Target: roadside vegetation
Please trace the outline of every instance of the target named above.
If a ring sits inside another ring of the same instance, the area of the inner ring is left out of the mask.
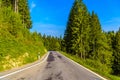
[[[75,1],[70,12],[66,28],[63,39],[61,45],[62,43],[62,51],[63,51],[69,54],[64,54],[66,55],[70,58],[83,65],[91,69],[96,72],[100,73],[100,74],[109,78],[112,80],[120,80],[120,29],[116,32],[113,31],[105,32],[102,30],[98,15],[93,11],[91,12],[88,11],[86,5],[81,1],[83,0],[75,0]]]
[[[60,53],[61,53],[67,57],[78,63],[83,66],[95,72],[100,75],[109,80],[120,80],[120,77],[114,75],[108,74],[107,74],[105,70],[104,72],[100,70],[104,68],[104,65],[103,65],[97,61],[89,59],[85,60],[84,59],[80,59],[78,56],[70,54],[71,53],[67,53],[60,51]]]
[[[0,0],[0,71],[2,71],[16,67],[18,67],[25,64],[30,63],[36,60],[39,52],[41,56],[45,54],[47,51],[42,41],[42,36],[36,32],[31,33],[29,29],[32,28],[32,22],[30,18],[29,7],[28,9],[28,4],[27,0],[19,0],[19,4],[15,4],[13,3],[18,3],[17,0]]]
[[[120,80],[120,29],[116,32],[113,31],[105,32],[102,30],[98,15],[93,11],[91,12],[88,11],[86,5],[81,1],[83,0],[75,0],[75,1],[70,12],[65,32],[63,38],[61,36],[60,38],[49,36],[43,35],[42,37],[40,33],[35,32],[31,33],[29,29],[32,28],[32,21],[31,21],[29,9],[27,0],[0,0],[0,71],[2,71],[16,67],[18,67],[25,64],[30,63],[37,60],[38,58],[38,53],[40,53],[40,56],[44,55],[47,51],[48,50],[63,51],[62,53],[68,57],[73,60],[90,69],[102,75],[103,76],[112,80]],[[18,1],[20,2],[15,2]]]

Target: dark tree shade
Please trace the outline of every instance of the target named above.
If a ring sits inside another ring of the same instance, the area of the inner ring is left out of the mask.
[[[120,28],[119,31],[117,31],[114,42],[114,51],[113,55],[114,59],[113,66],[112,66],[114,74],[119,75],[120,75]]]

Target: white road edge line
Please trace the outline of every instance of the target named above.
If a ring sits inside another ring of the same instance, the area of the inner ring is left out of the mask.
[[[2,79],[8,76],[21,72],[28,69],[36,66],[41,64],[45,61],[47,60],[49,53],[50,52],[47,52],[47,56],[44,58],[45,59],[41,61],[41,62],[31,66],[24,68],[20,70],[15,71],[11,73],[1,76],[0,75],[0,79]]]
[[[89,69],[88,69],[85,67],[76,62],[71,59],[70,59],[62,54],[64,57],[65,57],[74,63],[80,66],[93,74],[99,77],[104,80],[108,80],[103,77],[94,72]],[[58,52],[59,53],[61,54],[62,53]]]

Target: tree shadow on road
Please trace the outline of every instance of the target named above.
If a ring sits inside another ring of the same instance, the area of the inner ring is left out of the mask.
[[[54,61],[54,57],[52,52],[51,51],[48,57],[47,62],[51,62]]]

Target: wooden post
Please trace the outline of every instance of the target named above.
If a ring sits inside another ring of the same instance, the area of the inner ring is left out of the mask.
[[[38,61],[40,58],[40,52],[38,52]]]

